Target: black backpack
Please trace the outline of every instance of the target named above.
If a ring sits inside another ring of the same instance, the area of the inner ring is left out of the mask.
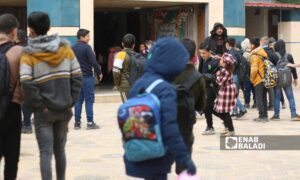
[[[248,62],[246,58],[240,53],[237,53],[239,65],[239,80],[242,81],[246,80],[250,78],[250,62]]]
[[[278,87],[284,87],[288,86],[292,84],[292,76],[291,69],[288,67],[285,66],[290,63],[287,58],[288,56],[288,54],[285,54],[283,57],[278,53],[275,54],[279,57],[279,61],[278,61],[276,66],[278,75],[277,84]]]
[[[201,74],[197,71],[193,71],[186,80],[185,78],[184,82],[181,84],[176,84],[177,102],[177,120],[179,127],[181,133],[185,142],[186,142],[190,140],[185,138],[190,137],[191,129],[193,125],[195,122],[195,105],[194,98],[189,92],[192,86],[201,78]]]
[[[0,47],[0,127],[2,128],[6,126],[5,119],[8,109],[11,103],[11,100],[13,95],[13,91],[11,91],[10,84],[10,68],[8,60],[6,56],[6,52],[13,46],[13,44],[9,42],[9,43],[2,44]]]
[[[144,68],[146,61],[146,59],[142,54],[134,52],[135,51],[130,50],[126,50],[126,52],[130,57],[131,62],[130,69],[130,75],[128,80],[130,84],[131,85],[132,85],[142,76],[144,72]]]

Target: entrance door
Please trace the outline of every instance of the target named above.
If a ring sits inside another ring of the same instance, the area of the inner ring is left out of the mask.
[[[278,39],[278,24],[280,15],[280,11],[278,10],[269,10],[268,15],[269,19],[268,20],[268,28],[269,32],[268,33],[269,37],[275,37],[273,38]]]

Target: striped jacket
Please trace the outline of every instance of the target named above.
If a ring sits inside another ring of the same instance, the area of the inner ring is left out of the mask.
[[[81,87],[82,79],[80,66],[71,48],[66,41],[62,40],[56,35],[51,36],[41,36],[28,40],[28,46],[24,48],[24,52],[21,58],[20,75],[21,82],[25,95],[25,99],[28,103],[30,108],[33,112],[43,110],[47,108],[51,110],[61,111],[72,107],[79,96]]]

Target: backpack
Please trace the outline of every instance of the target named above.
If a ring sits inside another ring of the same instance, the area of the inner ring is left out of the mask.
[[[0,46],[0,127],[4,129],[7,124],[6,125],[5,119],[9,106],[10,106],[13,94],[13,91],[11,91],[10,84],[10,69],[8,60],[5,54],[13,45],[13,44],[9,42]]]
[[[291,70],[288,66],[287,68],[286,66],[289,62],[287,58],[288,54],[286,54],[282,57],[279,53],[276,53],[279,58],[279,62],[278,60],[276,67],[278,72],[278,77],[277,86],[280,87],[284,87],[288,86],[292,84],[292,75]]]
[[[242,81],[246,80],[250,78],[250,64],[244,56],[240,53],[238,53],[239,63],[240,72],[239,75],[239,80]]]
[[[159,84],[164,81],[160,79],[158,79],[150,84],[144,93],[138,95],[127,100],[124,104],[119,107],[118,114],[118,122],[120,130],[121,130],[126,159],[130,161],[137,162],[157,158],[164,156],[165,152],[164,144],[163,144],[161,132],[160,111],[160,102],[158,98],[151,91]]]
[[[193,125],[195,122],[195,104],[194,97],[191,95],[190,90],[193,85],[200,79],[201,75],[198,71],[193,71],[189,77],[185,79],[183,83],[179,84],[176,84],[177,100],[177,120],[179,127],[181,133],[186,144],[187,143],[188,143],[192,129]]]
[[[134,52],[135,51],[130,50],[126,50],[126,52],[130,57],[131,63],[130,67],[130,71],[128,80],[130,84],[131,85],[132,85],[142,76],[144,72],[144,68],[146,61],[146,59],[142,54]]]
[[[278,74],[276,66],[272,63],[269,59],[262,56],[258,55],[259,56],[263,59],[264,65],[264,78],[262,78],[261,74],[259,73],[260,76],[263,80],[263,83],[266,88],[272,88],[276,86],[277,84]]]

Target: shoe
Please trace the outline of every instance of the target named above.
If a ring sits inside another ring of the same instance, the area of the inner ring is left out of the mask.
[[[261,122],[264,123],[270,122],[268,121],[270,120],[266,117],[267,118],[262,118]]]
[[[269,119],[275,121],[279,121],[280,119],[278,115],[274,115]]]
[[[202,135],[211,135],[215,134],[215,132],[214,128],[207,127],[205,130],[206,131],[203,131]]]
[[[255,122],[261,122],[262,120],[263,119],[259,117],[252,120]]]
[[[254,108],[252,109],[257,108],[256,102],[255,104],[253,104],[251,108]]]
[[[87,130],[98,129],[101,127],[93,122],[92,123],[88,123],[87,126]]]
[[[268,109],[268,111],[273,111],[274,110],[274,106],[269,106]]]
[[[290,119],[293,121],[300,121],[300,116],[297,114]]]
[[[250,105],[249,104],[245,104],[244,107],[244,108],[249,109],[250,107]]]
[[[237,116],[237,118],[240,118],[244,116],[247,112],[246,108],[245,110],[240,112]]]
[[[225,134],[229,132],[228,128],[226,128],[219,134]]]
[[[23,126],[21,130],[21,133],[26,134],[32,134],[33,133],[32,126]]]
[[[235,131],[228,131],[227,133],[220,135],[224,137],[233,136],[235,135]]]
[[[74,130],[78,130],[81,129],[81,123],[76,122],[74,126]]]
[[[282,104],[282,109],[286,109],[286,105],[284,104]]]
[[[232,113],[231,116],[232,117],[236,117],[238,115],[236,113]]]

